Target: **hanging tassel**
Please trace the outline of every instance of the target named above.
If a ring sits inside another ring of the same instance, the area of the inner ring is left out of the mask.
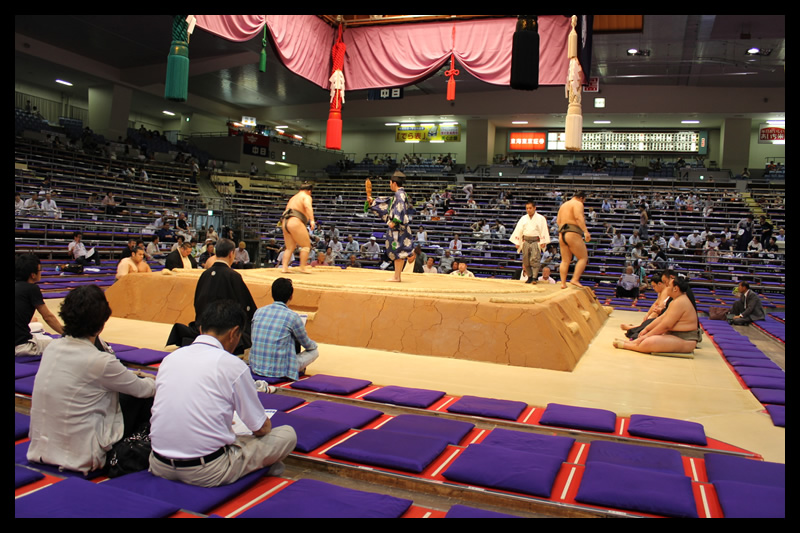
[[[451,62],[450,69],[444,72],[446,77],[449,77],[447,85],[447,100],[451,101],[455,100],[455,83],[454,76],[459,75],[459,70],[455,68],[455,62],[454,53],[451,53]],[[455,24],[452,31],[453,43],[453,50],[455,47]]]
[[[188,34],[187,30],[189,25],[185,15],[178,15],[173,18],[172,41],[168,57],[165,87],[165,99],[178,102],[186,102],[188,95],[189,59],[188,40]]]
[[[447,87],[447,100],[451,101],[455,100],[455,91],[456,87],[454,77],[455,76],[459,75],[459,70],[455,69],[454,60],[455,62],[454,55],[451,55],[451,66],[449,70],[445,71],[445,76],[449,76]]]
[[[577,16],[572,16],[571,21],[572,28],[569,35],[568,50],[569,66],[565,91],[569,103],[565,127],[565,148],[570,151],[580,151],[582,143],[582,127],[581,94],[583,75],[582,69],[578,57],[578,37],[575,28],[577,24]]]
[[[519,90],[536,90],[539,85],[539,56],[540,40],[538,30],[538,16],[519,16],[513,37],[510,82],[511,88]]]
[[[266,34],[267,36],[267,28],[265,23],[264,30],[264,36],[262,39],[262,48],[260,57],[259,68],[260,72],[265,73],[266,71],[267,55],[266,51],[267,41]]]
[[[343,72],[344,60],[346,50],[346,46],[342,40],[342,26],[340,25],[338,31],[338,38],[332,49],[332,74],[329,80],[331,84],[331,94],[329,116],[327,123],[326,144],[326,148],[337,150],[341,149],[342,135],[342,129],[341,106],[344,102],[345,81]]]

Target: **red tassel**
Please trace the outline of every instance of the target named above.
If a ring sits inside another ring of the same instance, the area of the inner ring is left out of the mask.
[[[445,76],[449,76],[447,87],[447,100],[451,101],[455,100],[455,83],[454,76],[459,75],[459,70],[455,69],[454,62],[454,55],[451,55],[451,68],[445,72]]]
[[[340,150],[342,141],[342,97],[340,91],[336,90],[333,98],[330,104],[329,114],[329,118],[327,122],[326,141],[326,148],[336,150]],[[346,47],[342,39],[342,28],[340,24],[338,38],[332,49],[332,73],[343,70],[343,66]]]

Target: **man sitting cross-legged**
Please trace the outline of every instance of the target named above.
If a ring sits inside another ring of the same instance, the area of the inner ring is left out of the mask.
[[[249,363],[254,374],[266,377],[298,379],[300,373],[320,355],[317,344],[308,337],[302,320],[298,314],[288,308],[287,304],[291,300],[293,293],[292,280],[285,278],[277,278],[272,285],[272,296],[274,301],[271,305],[257,309],[252,322],[252,346],[249,353]],[[301,352],[301,346],[306,349]]]
[[[257,387],[246,364],[232,355],[248,319],[240,304],[231,300],[216,300],[206,307],[200,320],[202,332],[194,342],[167,355],[159,368],[155,384],[156,395],[152,410],[150,472],[156,476],[197,486],[210,487],[230,484],[251,472],[270,466],[268,474],[276,476],[283,472],[283,461],[296,446],[297,435],[291,426],[272,427],[257,394]],[[252,434],[238,435],[233,431],[234,411]]]
[[[672,300],[665,312],[646,326],[635,340],[631,341],[615,340],[614,347],[645,353],[691,353],[701,339],[698,323],[697,312],[686,294],[689,288],[689,281],[684,277],[678,276],[670,280],[667,290],[667,294]]]

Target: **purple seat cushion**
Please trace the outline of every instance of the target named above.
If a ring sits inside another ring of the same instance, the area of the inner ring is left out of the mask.
[[[683,463],[680,454],[677,450],[606,441],[594,441],[590,445],[586,460],[586,466],[596,462],[600,462],[635,468],[643,468],[680,475],[684,475]]]
[[[398,415],[381,426],[379,430],[384,430],[396,432],[444,438],[452,445],[458,445],[463,438],[476,426],[468,422],[446,419],[434,416],[416,415]]]
[[[714,485],[725,518],[785,518],[785,488],[760,485],[731,481],[716,481]]]
[[[768,404],[785,405],[785,390],[758,388],[754,388],[749,389],[762,404]]]
[[[524,402],[468,396],[464,396],[447,408],[448,412],[512,420],[516,420],[521,414],[527,406]]]
[[[400,518],[413,503],[413,501],[380,494],[347,488],[311,479],[299,479],[265,501],[242,513],[238,518]]]
[[[319,374],[306,379],[293,382],[290,386],[295,389],[332,394],[348,395],[358,391],[373,383],[367,380]]]
[[[750,388],[767,388],[785,390],[785,378],[743,375],[745,376],[741,376],[743,382]]]
[[[363,397],[364,400],[418,408],[427,408],[444,396],[445,392],[441,391],[393,386],[386,386],[368,394]]]
[[[35,378],[35,375],[32,375],[24,377],[15,380],[15,392],[28,395],[32,395]]]
[[[723,354],[725,357],[750,358],[761,359],[765,356],[762,351],[756,348],[750,349],[727,349],[723,348]]]
[[[261,380],[265,381],[271,385],[274,385],[284,383],[288,381],[293,381],[288,378],[284,377],[272,377],[262,376],[252,372],[251,369],[251,375],[254,380]]]
[[[778,365],[765,356],[762,358],[750,358],[728,357],[727,360],[730,365],[737,369],[740,367],[755,367],[764,368],[781,369]]]
[[[287,413],[279,412],[272,415],[271,422],[274,428],[283,425],[289,425],[294,429],[297,437],[297,443],[295,449],[304,453],[309,453],[338,436],[348,431],[351,427],[349,423],[310,417],[298,416],[293,413]]]
[[[44,478],[44,475],[36,471],[15,464],[14,470],[15,478],[15,489],[34,482]]]
[[[115,353],[117,353],[139,349],[137,347],[129,345],[114,343],[108,343],[110,347],[114,350]]]
[[[179,510],[178,506],[159,500],[136,494],[114,487],[74,478],[68,478],[35,492],[30,493],[15,500],[15,518],[163,518],[173,514]]]
[[[168,480],[155,476],[146,470],[110,479],[104,482],[103,486],[112,487],[162,502],[174,505],[181,509],[204,514],[239,494],[259,481],[265,474],[268,469],[260,469],[241,478],[232,484],[216,487],[202,487],[190,485],[179,481]]]
[[[776,369],[757,367],[737,367],[736,370],[740,376],[757,376],[770,377],[782,379],[785,379],[785,372],[780,369]]]
[[[259,391],[258,396],[261,403],[265,409],[275,409],[278,411],[288,411],[302,404],[305,400],[297,397],[279,394],[270,394]]]
[[[132,364],[142,365],[144,366],[159,363],[170,353],[168,352],[144,348],[138,348],[136,349],[123,351],[116,354],[118,359],[124,362]]]
[[[579,407],[550,403],[540,419],[540,424],[584,430],[604,432],[614,432],[616,425],[616,414],[610,411],[601,409]]]
[[[61,477],[73,477],[85,479],[93,479],[102,475],[102,470],[97,470],[90,472],[85,476],[79,472],[68,470],[60,470],[58,466],[47,464],[28,461],[27,454],[31,441],[29,440],[15,445],[15,464],[23,466],[28,466],[32,468],[54,474]]]
[[[364,430],[327,451],[327,455],[339,459],[393,469],[420,473],[435,459],[444,451],[449,442],[445,438],[381,430]]]
[[[15,379],[18,379],[26,377],[35,375],[37,372],[39,367],[39,363],[31,363],[23,364],[15,362],[14,366],[15,372]]]
[[[690,479],[684,475],[678,475],[661,471],[643,468],[636,468],[597,461],[587,465],[575,498],[579,502],[595,505],[665,516],[698,518]]]
[[[766,408],[769,414],[772,419],[774,425],[780,427],[785,427],[785,405],[767,405]]]
[[[703,425],[695,422],[637,414],[631,416],[628,430],[629,434],[640,437],[676,442],[700,445],[708,445]]]
[[[557,457],[565,462],[576,439],[569,437],[537,434],[500,428],[494,428],[480,444],[504,447],[513,450],[529,452]]]
[[[468,484],[545,497],[550,496],[554,481],[562,463],[561,459],[557,457],[491,445],[472,444],[463,451],[443,474],[446,479]]]
[[[520,518],[513,515],[468,507],[463,505],[456,504],[452,506],[445,516],[445,518],[464,518],[468,519],[473,518]]]
[[[15,412],[15,440],[17,440],[28,437],[30,425],[30,416],[20,413]]]
[[[706,470],[709,481],[716,484],[717,481],[731,481],[779,487],[785,487],[785,477],[786,465],[782,463],[767,462],[741,457],[719,454],[707,453],[704,458]]]
[[[347,424],[349,428],[359,428],[384,414],[380,411],[367,408],[336,403],[322,400],[318,400],[303,406],[291,412],[291,414],[310,418],[321,419]]]

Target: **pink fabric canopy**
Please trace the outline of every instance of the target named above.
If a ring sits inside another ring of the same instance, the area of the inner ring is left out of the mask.
[[[345,29],[343,39],[347,47],[344,68],[347,90],[369,89],[406,86],[433,74],[454,54],[457,65],[481,81],[498,85],[509,85],[510,79],[512,44],[516,23],[515,17],[466,21],[421,23],[364,27]],[[331,74],[331,50],[336,37],[336,30],[314,15],[196,15],[198,27],[231,41],[244,41],[257,37],[266,23],[282,61],[288,69],[325,89],[329,88],[329,78]],[[561,85],[565,84],[568,67],[567,44],[571,21],[565,16],[539,16],[540,54],[539,85]]]

